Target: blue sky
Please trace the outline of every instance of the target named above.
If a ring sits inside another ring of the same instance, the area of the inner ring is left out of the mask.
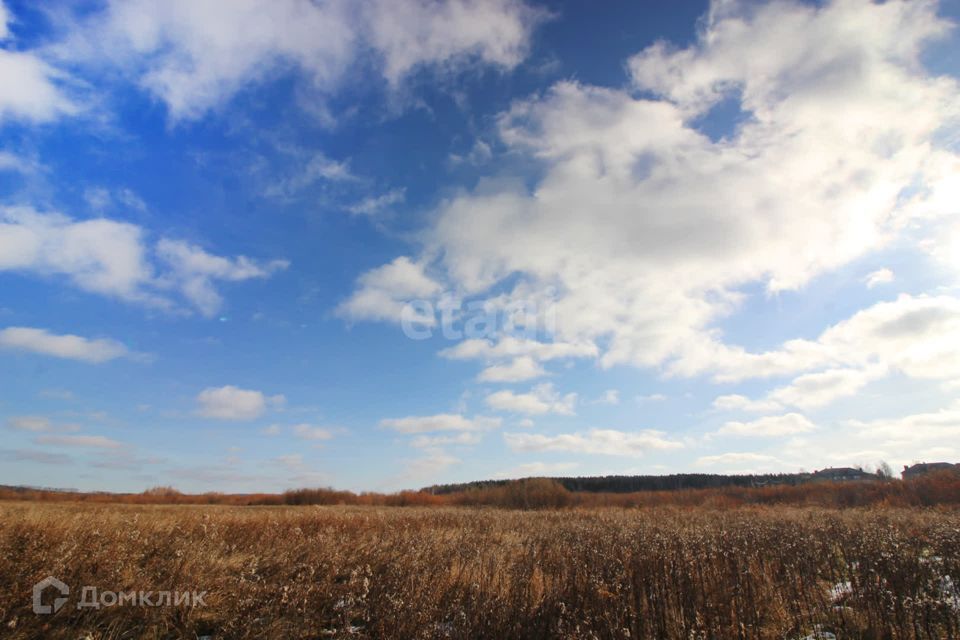
[[[957,2],[720,2],[682,4],[426,0],[55,3],[3,2],[0,25],[0,483],[130,491],[168,484],[187,491],[274,491],[302,485],[387,490],[494,477],[687,472],[761,472],[960,458],[960,185]]]

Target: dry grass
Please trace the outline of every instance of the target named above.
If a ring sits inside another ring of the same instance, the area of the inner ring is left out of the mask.
[[[960,513],[917,509],[835,510],[783,507],[720,510],[667,508],[524,511],[442,508],[162,506],[0,503],[0,636],[14,638],[311,638],[334,637],[421,638],[800,638],[819,628],[846,638],[947,638],[960,636],[960,601],[947,576],[960,576]],[[207,607],[75,609],[80,584],[107,590],[208,590]],[[54,616],[36,616],[30,609],[30,585],[50,574],[73,586],[72,602]],[[838,597],[830,589],[849,581]]]

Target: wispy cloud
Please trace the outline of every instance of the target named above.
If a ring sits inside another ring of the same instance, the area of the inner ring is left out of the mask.
[[[102,338],[92,339],[70,334],[55,334],[45,329],[26,327],[8,327],[0,331],[0,348],[12,349],[65,359],[75,360],[97,364],[120,358],[144,359],[143,354],[134,354],[123,344],[114,340]]]

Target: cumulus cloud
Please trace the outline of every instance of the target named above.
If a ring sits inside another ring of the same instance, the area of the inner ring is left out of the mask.
[[[34,53],[8,50],[0,47],[0,125],[13,119],[33,123],[50,122],[62,116],[75,115],[80,111],[80,107],[65,88],[66,76]],[[4,39],[0,34],[0,42]]]
[[[720,380],[795,374],[839,365],[829,343],[796,339],[769,353],[753,353],[723,341],[716,322],[734,313],[745,298],[744,285],[758,283],[770,293],[798,289],[820,274],[834,271],[887,244],[911,224],[943,219],[956,209],[948,198],[950,169],[958,165],[954,152],[938,144],[938,131],[956,117],[960,96],[955,80],[925,71],[919,56],[927,45],[949,30],[932,3],[831,2],[826,4],[717,2],[703,23],[697,41],[681,50],[660,42],[631,58],[628,65],[635,92],[562,81],[541,94],[516,102],[498,118],[499,137],[508,150],[539,162],[543,175],[529,187],[513,180],[490,180],[442,201],[424,235],[423,260],[444,289],[463,296],[545,302],[556,308],[557,325],[551,339],[561,343],[598,345],[601,364],[657,367],[676,377],[710,373]],[[703,117],[727,100],[745,112],[738,126],[713,139],[697,128]],[[488,356],[496,340],[464,343],[444,352],[447,357]],[[856,24],[877,25],[868,32],[848,28]]]
[[[775,389],[768,394],[768,400],[759,404],[776,404],[808,409],[825,406],[837,399],[854,395],[872,381],[886,375],[886,371],[881,367],[874,366],[862,369],[832,369],[798,376],[789,385]]]
[[[496,342],[478,338],[467,339],[454,346],[441,351],[440,356],[450,359],[459,360],[479,359],[490,361],[509,359],[520,357],[528,357],[538,361],[547,361],[568,358],[593,357],[599,353],[597,347],[591,343],[542,342],[532,339],[507,335],[499,338]]]
[[[101,218],[79,221],[56,213],[42,213],[27,207],[2,207],[0,211],[0,270],[30,271],[42,274],[67,276],[75,286],[88,291],[133,300],[150,300],[152,295],[143,291],[142,284],[150,280],[153,274],[146,255],[144,231],[136,225]]]
[[[513,451],[524,452],[542,452],[546,451],[633,457],[640,456],[652,450],[665,450],[678,449],[684,446],[680,441],[668,439],[662,431],[648,430],[630,432],[602,429],[594,429],[587,432],[553,435],[522,433],[505,433],[504,438],[508,447]]]
[[[501,423],[501,418],[479,416],[468,418],[459,414],[438,414],[429,416],[410,416],[402,418],[380,420],[380,426],[394,430],[401,433],[414,434],[441,431],[478,431],[494,429],[499,427]]]
[[[480,382],[520,382],[548,375],[541,362],[573,358],[582,358],[595,357],[599,351],[593,343],[544,342],[530,338],[510,335],[503,335],[495,341],[479,338],[470,338],[440,352],[441,357],[454,360],[483,360],[488,366],[477,376]]]
[[[62,116],[76,115],[81,109],[70,89],[70,79],[64,72],[58,69],[33,50],[16,50],[12,47],[0,46],[0,126],[13,119],[30,123],[43,123],[52,121]],[[0,43],[11,40],[13,36],[10,30],[12,15],[4,3],[0,1]],[[3,156],[0,152],[0,168],[3,168]]]
[[[415,262],[402,255],[390,263],[366,273],[359,280],[358,290],[347,300],[338,307],[338,313],[345,317],[356,319],[364,319],[400,322],[407,302],[414,299],[429,299],[439,292],[441,286],[426,274],[424,264]],[[434,323],[435,319],[431,317],[425,319],[428,324]]]
[[[370,39],[375,49],[383,55],[383,76],[394,86],[413,70],[429,64],[452,65],[472,57],[486,63],[510,69],[520,63],[526,55],[531,30],[546,15],[517,0],[457,0],[442,2],[419,0],[398,3],[390,0],[377,0],[369,5]]]
[[[294,70],[321,96],[333,94],[345,82],[351,69],[367,73],[366,61],[389,86],[397,87],[407,76],[422,68],[453,69],[474,61],[510,69],[524,58],[531,31],[543,16],[517,0],[443,0],[439,2],[424,0],[366,0],[359,2],[292,0],[242,0],[226,6],[211,0],[139,0],[108,3],[105,9],[87,18],[58,50],[60,58],[89,66],[118,68],[154,96],[164,102],[173,121],[195,119],[224,104],[237,93],[278,73]]]
[[[952,296],[914,296],[903,294],[893,301],[877,303],[828,328],[815,340],[796,340],[788,342],[781,350],[756,355],[748,367],[773,375],[818,368],[822,370],[797,376],[789,384],[773,389],[764,399],[752,400],[740,395],[721,396],[714,401],[714,408],[765,411],[787,406],[815,408],[827,405],[837,399],[854,395],[870,383],[896,372],[912,378],[949,381],[960,376],[960,300]],[[744,369],[717,362],[720,379],[739,379]]]
[[[874,441],[884,441],[894,446],[906,444],[912,447],[921,441],[951,442],[960,438],[960,401],[955,401],[951,406],[934,411],[908,415],[900,417],[866,421],[852,420],[849,424],[858,430],[860,434]]]
[[[23,157],[8,151],[0,150],[0,171],[6,171],[27,174],[33,172],[38,168],[38,164],[35,160]]]
[[[478,380],[482,382],[521,382],[544,376],[546,372],[541,365],[529,356],[521,356],[514,359],[505,364],[492,365],[483,370],[478,376]]]
[[[556,391],[551,383],[544,383],[534,387],[527,393],[518,393],[508,390],[502,390],[489,394],[485,400],[487,405],[495,410],[534,415],[538,415],[551,413],[563,415],[573,415],[578,395],[574,393],[569,393],[562,395]]]
[[[0,41],[7,39],[9,35],[9,30],[10,14],[3,2],[0,2]]]
[[[43,329],[24,327],[8,327],[0,330],[0,348],[20,350],[59,358],[94,363],[103,363],[117,358],[134,356],[122,343],[108,339],[91,339],[69,334],[58,335]]]
[[[601,397],[594,401],[595,404],[618,405],[620,402],[620,395],[618,390],[614,389],[609,389],[604,392]],[[638,402],[641,400],[638,396]]]
[[[461,462],[461,460],[439,448],[425,450],[424,455],[418,458],[406,461],[405,470],[401,477],[405,480],[435,478],[437,474]]]
[[[494,477],[507,479],[516,478],[550,476],[554,476],[567,473],[577,468],[580,464],[572,462],[547,463],[543,462],[532,462],[521,464],[513,468],[496,473]]]
[[[466,431],[455,435],[426,436],[422,435],[417,437],[410,441],[410,445],[417,448],[435,448],[452,445],[457,446],[472,446],[480,443],[482,439],[482,434],[472,431]]]
[[[883,268],[872,272],[865,277],[864,281],[868,289],[871,289],[877,286],[893,282],[895,278],[894,272],[888,268]]]
[[[197,395],[197,413],[204,417],[223,420],[244,421],[253,420],[263,415],[269,407],[282,406],[286,399],[281,395],[267,396],[260,391],[243,389],[230,385],[221,387],[204,389]]]
[[[654,394],[643,395],[639,395],[635,396],[635,400],[638,404],[643,405],[653,403],[666,401],[668,398],[665,394],[659,393],[652,393]]]
[[[781,405],[777,402],[765,400],[752,400],[744,395],[736,394],[719,395],[712,403],[712,407],[717,410],[722,411],[751,411],[762,412],[780,409]]]
[[[731,421],[724,424],[717,433],[721,435],[754,436],[763,437],[774,437],[799,434],[815,430],[815,425],[802,415],[797,413],[789,413],[784,415],[763,417],[753,421],[747,422]]]
[[[333,438],[334,434],[332,430],[322,427],[318,427],[308,424],[298,424],[293,427],[293,434],[299,438],[309,440],[329,440]]]
[[[178,304],[168,294],[173,290],[204,315],[213,315],[223,303],[213,284],[218,281],[239,281],[267,277],[288,266],[284,259],[262,263],[243,256],[228,258],[211,254],[199,247],[182,241],[162,238],[152,245],[147,231],[136,225],[104,218],[77,220],[61,214],[40,212],[28,207],[0,207],[0,271],[28,272],[44,276],[63,276],[81,290],[163,309],[176,309]]]

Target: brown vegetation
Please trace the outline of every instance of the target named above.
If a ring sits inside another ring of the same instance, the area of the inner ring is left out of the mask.
[[[913,506],[960,505],[960,471],[941,471],[905,481],[889,480],[845,482],[816,482],[758,487],[731,486],[715,488],[651,491],[620,493],[569,492],[557,482],[546,478],[532,478],[437,495],[428,491],[404,491],[394,494],[356,493],[325,488],[291,490],[281,494],[185,494],[169,487],[157,487],[138,494],[79,493],[50,490],[0,488],[0,500],[69,501],[100,503],[260,506],[298,505],[411,506],[491,506],[515,509],[616,506],[621,507],[681,506],[735,507],[753,505],[785,505],[839,508],[874,506],[909,507]]]
[[[841,510],[787,507],[518,510],[437,508],[158,506],[0,502],[0,635],[12,638],[303,638],[342,637],[395,638],[803,638],[819,629],[846,638],[944,638],[960,636],[960,596],[949,576],[960,576],[960,513],[954,510],[879,508]],[[113,591],[207,591],[206,607],[143,607],[75,608],[82,584]],[[41,616],[31,612],[30,585],[50,574],[72,586],[71,602],[55,615]],[[539,483],[505,497],[520,506],[534,494],[555,501],[556,490]]]

